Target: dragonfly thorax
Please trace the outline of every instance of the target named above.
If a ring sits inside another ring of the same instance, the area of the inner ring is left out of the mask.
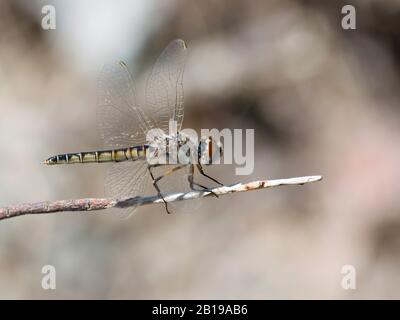
[[[210,137],[205,137],[198,141],[196,137],[191,137],[183,133],[179,133],[173,136],[165,136],[162,138],[159,137],[148,142],[147,161],[152,164],[179,164],[183,165],[188,164],[201,164],[208,165],[218,163],[223,155],[223,149],[221,144],[215,141]]]

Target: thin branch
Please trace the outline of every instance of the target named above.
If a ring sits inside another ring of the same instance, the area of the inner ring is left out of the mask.
[[[30,203],[0,208],[0,220],[5,219],[12,218],[27,214],[45,214],[69,211],[89,211],[102,210],[114,207],[118,208],[122,208],[152,204],[162,203],[162,199],[157,196],[137,196],[135,197],[113,198],[92,198],[69,200],[49,201],[34,203]],[[185,193],[172,193],[164,196],[166,202],[171,202],[201,198],[211,196],[215,194],[219,196],[237,192],[242,192],[287,185],[301,185],[322,180],[322,176],[305,176],[285,179],[267,180],[263,180],[246,183],[240,183],[228,186],[217,187],[208,191],[193,191]]]

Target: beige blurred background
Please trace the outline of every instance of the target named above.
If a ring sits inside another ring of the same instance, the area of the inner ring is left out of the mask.
[[[149,67],[169,41],[178,37],[187,41],[189,53],[185,76],[185,128],[255,128],[255,170],[251,176],[236,177],[230,167],[211,168],[209,172],[226,183],[258,179],[320,174],[324,176],[323,182],[297,187],[286,187],[205,199],[196,212],[167,215],[161,206],[142,207],[128,220],[120,220],[105,214],[64,213],[51,215],[25,216],[0,222],[0,299],[78,298],[105,299],[185,298],[262,299],[287,298],[400,298],[400,150],[399,146],[400,2],[395,0],[351,1],[357,11],[357,29],[345,31],[341,27],[343,1],[244,1],[239,0],[211,1],[180,0],[172,1],[4,1],[0,5],[0,206],[35,201],[102,196],[106,165],[45,167],[40,161],[53,154],[101,148],[96,128],[96,79],[103,63],[110,59],[123,59],[139,78],[145,77]],[[41,9],[46,3],[56,6],[56,30],[43,30]],[[41,269],[45,265],[56,266],[57,290],[43,290]],[[353,265],[356,269],[356,290],[344,290],[341,285],[343,265]]]

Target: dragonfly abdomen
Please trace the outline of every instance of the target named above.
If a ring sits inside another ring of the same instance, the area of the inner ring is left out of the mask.
[[[60,164],[92,163],[118,162],[127,161],[133,161],[141,159],[145,160],[147,145],[139,146],[118,149],[86,152],[69,153],[53,156],[45,160],[44,163],[49,165]]]

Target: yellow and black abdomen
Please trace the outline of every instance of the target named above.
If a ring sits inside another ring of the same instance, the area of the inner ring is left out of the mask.
[[[133,161],[141,159],[145,160],[147,145],[138,146],[127,148],[108,150],[87,152],[69,153],[53,156],[45,160],[44,163],[49,165],[62,164],[89,163],[119,162],[124,161]]]

